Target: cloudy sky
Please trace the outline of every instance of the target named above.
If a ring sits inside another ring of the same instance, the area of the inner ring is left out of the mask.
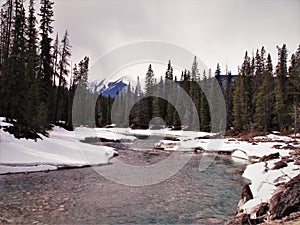
[[[90,56],[92,62],[95,62],[98,58],[111,50],[123,45],[134,42],[148,40],[158,40],[178,45],[192,52],[214,71],[219,61],[223,72],[226,65],[236,74],[237,68],[242,62],[246,49],[251,53],[264,45],[267,51],[272,54],[273,62],[277,62],[277,53],[276,46],[286,43],[290,53],[294,53],[300,43],[300,0],[254,0],[250,1],[240,0],[173,0],[169,1],[155,0],[55,0],[55,20],[54,24],[55,30],[62,36],[66,28],[69,30],[72,47],[72,63],[77,62],[86,55]]]

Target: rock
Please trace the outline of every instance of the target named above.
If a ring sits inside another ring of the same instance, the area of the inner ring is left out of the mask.
[[[250,186],[247,184],[246,184],[243,189],[242,192],[242,196],[241,196],[244,201],[246,202],[252,199],[253,199],[253,195],[251,191]]]
[[[300,175],[299,175],[294,178],[284,185],[284,188],[273,195],[270,201],[270,217],[272,220],[276,219],[280,219],[286,216],[289,216],[291,213],[300,211]]]
[[[271,148],[280,149],[281,149],[282,145],[275,145]]]
[[[179,137],[166,136],[165,135],[164,140],[176,141],[180,141],[180,137]]]
[[[292,145],[289,145],[289,144],[285,146],[281,149],[285,149],[286,151],[286,149],[290,150],[294,150],[298,148]]]
[[[241,198],[238,204],[237,211],[239,213],[243,212],[243,209],[242,208],[245,203],[250,200],[253,199],[253,195],[251,191],[250,187],[247,183],[243,188]]]
[[[288,166],[287,163],[282,160],[280,161],[275,163],[273,168],[270,170],[277,170]]]
[[[194,153],[201,153],[206,151],[203,149],[203,148],[199,146],[199,147],[194,148]]]
[[[257,206],[255,207],[254,208],[250,214],[250,215],[254,214],[256,217],[256,219],[252,219],[251,222],[257,224],[255,223],[260,223],[264,222],[264,221],[267,217],[267,213],[269,210],[269,204],[267,203],[262,203]]]
[[[237,214],[239,215],[235,216],[234,220],[233,220],[229,222],[225,224],[227,225],[236,225],[251,224],[250,221],[250,215],[245,213],[241,214]]]
[[[248,157],[250,162],[253,163],[259,162],[260,158],[261,157],[255,156],[250,156]]]
[[[295,160],[290,156],[285,156],[281,158],[283,159],[282,160],[287,163],[294,162]]]
[[[263,155],[265,156],[261,157],[260,162],[263,162],[275,159],[277,159],[281,156],[280,155],[278,152],[273,154],[267,155]]]

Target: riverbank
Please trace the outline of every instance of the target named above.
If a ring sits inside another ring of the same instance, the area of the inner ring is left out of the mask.
[[[275,149],[288,151],[288,155],[282,155],[278,152],[258,158],[253,159],[253,157],[248,158],[254,164],[248,165],[242,176],[249,179],[251,184],[244,187],[239,204],[237,208],[237,214],[234,219],[227,225],[240,224],[291,224],[299,222],[300,216],[300,149],[298,140],[284,137],[285,140],[282,140],[280,145],[274,145],[273,148]],[[251,143],[256,143],[254,139]],[[240,151],[238,155],[243,155]],[[256,141],[261,140],[259,137]],[[270,143],[272,140],[268,140]]]

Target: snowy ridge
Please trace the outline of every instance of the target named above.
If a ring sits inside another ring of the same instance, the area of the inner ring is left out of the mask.
[[[112,81],[107,79],[101,80],[103,81],[96,80],[88,84],[88,88],[90,92],[101,94],[104,96],[108,97],[109,96],[113,98],[114,98],[118,95],[117,94],[126,90],[125,87],[127,87],[130,81],[124,76],[115,81]]]

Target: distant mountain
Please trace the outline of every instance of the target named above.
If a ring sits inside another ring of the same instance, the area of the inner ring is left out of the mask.
[[[105,79],[101,81],[97,81],[97,80],[90,83],[89,82],[88,88],[90,91],[91,92],[101,94],[101,95],[106,97],[110,96],[111,98],[115,98],[119,92],[126,90],[125,89],[129,83],[129,82],[123,77],[115,81],[109,81],[106,79]]]
[[[97,81],[97,80],[90,83],[89,82],[88,88],[90,91],[91,92],[99,94],[101,94],[106,97],[110,96],[111,98],[115,98],[119,92],[120,93],[121,91],[125,91],[127,86],[129,83],[129,81],[124,77],[121,78],[115,81],[109,81],[106,79],[105,79],[101,81]],[[223,87],[227,86],[226,85],[226,75],[221,75],[221,79]],[[235,82],[237,78],[237,75],[232,75],[232,82]]]

